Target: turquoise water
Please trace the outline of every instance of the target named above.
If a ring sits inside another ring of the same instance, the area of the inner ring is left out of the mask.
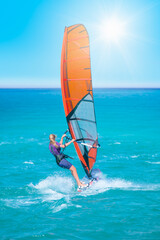
[[[59,139],[67,128],[64,113],[60,89],[10,90],[0,89],[0,96],[0,210],[0,239],[68,239],[78,240],[109,239],[155,239],[160,239],[160,90],[148,89],[94,89],[94,97],[99,140],[101,147],[98,152],[97,160],[95,167],[100,168],[103,174],[103,179],[85,192],[79,194],[76,190],[76,185],[69,171],[59,168],[56,164],[48,149],[48,135],[55,132]],[[71,161],[76,166],[79,176],[83,179],[84,173],[73,146],[71,144],[66,152],[75,158]]]

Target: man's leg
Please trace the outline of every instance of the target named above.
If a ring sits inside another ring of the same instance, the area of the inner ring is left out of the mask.
[[[77,183],[78,186],[86,186],[86,184],[83,184],[81,183],[79,178],[77,172],[76,168],[72,165],[69,170],[70,170]]]

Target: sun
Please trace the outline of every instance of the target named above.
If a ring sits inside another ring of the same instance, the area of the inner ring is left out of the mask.
[[[118,43],[126,36],[127,32],[126,26],[126,22],[123,21],[115,17],[112,17],[112,18],[102,21],[99,27],[99,29],[100,33],[99,33],[101,38],[105,41],[109,42]]]

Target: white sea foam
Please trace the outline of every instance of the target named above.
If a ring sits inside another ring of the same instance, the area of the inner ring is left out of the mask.
[[[72,178],[60,176],[58,175],[54,175],[56,176],[50,176],[45,179],[41,181],[36,185],[35,186],[36,189],[43,189],[52,188],[54,190],[59,190],[61,192],[70,192],[73,187],[73,183]]]
[[[73,204],[71,203],[64,203],[58,206],[56,206],[56,205],[52,207],[54,213],[57,212],[62,211],[60,210],[66,209],[70,207],[77,208],[82,208],[82,206]]]
[[[72,177],[68,177],[57,174],[54,176],[50,176],[43,180],[38,183],[39,184],[33,185],[32,182],[29,186],[35,189],[40,193],[42,202],[52,202],[52,207],[51,207],[54,213],[70,207],[74,207],[79,208],[82,206],[75,204],[72,203],[72,198],[76,197],[77,193],[75,190],[75,185]]]
[[[152,164],[160,164],[160,162],[154,162],[146,161],[147,163]]]
[[[11,142],[1,142],[0,145],[6,145],[11,144]]]
[[[33,185],[32,183],[28,185],[38,190],[42,196],[43,201],[47,201],[58,200],[63,198],[67,201],[68,198],[69,200],[69,194],[74,191],[73,190],[74,185],[73,180],[72,178],[56,175],[54,176],[50,176],[43,180],[38,183],[39,184]]]
[[[67,204],[62,204],[56,207],[57,206],[54,206],[52,208],[54,213],[57,212],[61,211],[62,210],[67,208],[68,207]]]
[[[140,156],[138,155],[135,155],[131,156],[131,158],[138,158]]]
[[[133,181],[129,181],[125,179],[117,178],[109,178],[102,174],[100,180],[94,184],[93,184],[86,190],[80,193],[76,191],[75,184],[73,181],[72,177],[68,177],[57,174],[59,175],[50,176],[43,180],[42,180],[37,184],[30,183],[29,186],[30,188],[34,189],[34,195],[32,195],[33,191],[29,192],[29,196],[20,196],[16,198],[10,199],[3,199],[6,205],[13,208],[19,208],[35,204],[42,202],[51,202],[51,208],[54,213],[70,208],[81,208],[80,201],[75,203],[74,199],[79,198],[79,196],[84,197],[88,197],[88,196],[100,194],[110,190],[115,191],[113,190],[130,191],[160,191],[160,184],[145,184],[137,183]]]
[[[107,178],[106,176],[102,175],[102,177],[99,181],[92,184],[87,190],[80,193],[81,195],[86,197],[89,195],[94,195],[98,194],[111,190],[117,190],[117,189],[125,191],[160,191],[160,184],[141,184],[130,181],[124,179],[116,178]]]
[[[34,185],[31,183],[29,186],[35,189],[40,193],[42,203],[43,202],[52,202],[52,209],[54,213],[57,212],[64,210],[68,208],[73,207],[79,208],[82,206],[75,204],[72,203],[72,200],[78,196],[86,197],[88,196],[100,194],[110,190],[115,191],[113,190],[132,191],[160,191],[160,184],[142,184],[131,181],[125,180],[127,179],[115,178],[109,178],[105,175],[101,174],[101,179],[97,182],[92,184],[87,190],[80,192],[80,193],[76,191],[76,185],[72,177],[67,177],[59,174],[59,173],[52,176],[50,176],[45,179],[40,181],[38,184]]]
[[[30,165],[35,164],[31,161],[25,161],[24,164],[32,164]]]
[[[113,144],[122,144],[120,142],[116,142]]]
[[[95,183],[93,183],[93,185],[85,191],[81,193],[83,194],[82,195],[86,196],[87,195],[93,195],[108,191],[108,190],[115,189],[120,189],[125,190],[131,188],[133,184],[131,183],[133,182],[126,181],[122,179],[114,178],[116,179],[106,178],[102,177],[104,178]]]
[[[27,197],[29,198],[24,197],[20,196],[22,197],[19,197],[15,199],[5,199],[1,200],[4,201],[6,205],[6,206],[14,208],[18,208],[31,205],[33,204],[37,204],[38,203],[38,199],[36,198],[32,199],[34,198],[31,198]]]

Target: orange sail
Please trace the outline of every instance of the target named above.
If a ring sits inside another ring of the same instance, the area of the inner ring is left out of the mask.
[[[95,116],[93,96],[92,88],[91,67],[90,60],[89,37],[86,28],[82,24],[78,24],[65,28],[61,57],[61,86],[63,102],[66,117],[71,136],[77,140],[74,144],[76,150],[83,167],[88,177],[91,177],[91,172],[94,164],[96,160],[98,141],[96,122]]]

